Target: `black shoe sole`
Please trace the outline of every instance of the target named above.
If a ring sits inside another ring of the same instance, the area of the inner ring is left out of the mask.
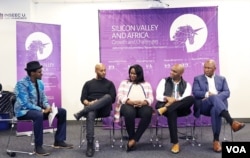
[[[79,121],[80,118],[78,118],[77,114],[72,115],[74,116],[77,121]]]
[[[49,153],[45,153],[43,154],[35,152],[36,155],[45,156],[49,156],[51,154]]]
[[[86,156],[87,157],[93,157],[94,155],[95,150],[93,149],[92,148],[92,152],[88,151],[87,150],[85,154]]]

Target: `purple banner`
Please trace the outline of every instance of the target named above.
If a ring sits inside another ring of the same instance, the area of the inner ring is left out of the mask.
[[[176,63],[182,63],[185,67],[184,79],[192,84],[194,76],[203,73],[203,62],[209,58],[214,59],[219,65],[218,44],[217,7],[194,7],[190,8],[179,8],[157,9],[122,10],[99,10],[100,44],[100,54],[101,62],[107,65],[107,78],[111,79],[115,84],[117,89],[121,81],[128,78],[128,69],[131,64],[140,64],[144,69],[145,79],[151,83],[155,94],[156,86],[162,78],[169,76],[172,65]]]
[[[42,79],[45,85],[45,92],[48,98],[50,104],[55,103],[56,107],[61,107],[61,33],[61,29],[60,25],[44,24],[39,23],[23,22],[16,22],[17,48],[17,80],[19,80],[28,74],[26,72],[24,69],[26,67],[26,63],[33,60],[38,60],[43,66],[43,74]],[[24,131],[21,129],[25,129],[25,127],[17,126],[21,128],[17,131]]]

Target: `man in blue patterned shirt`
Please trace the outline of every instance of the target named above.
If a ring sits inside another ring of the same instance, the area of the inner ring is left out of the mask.
[[[32,61],[27,63],[25,70],[27,71],[27,76],[22,79],[18,81],[15,87],[16,100],[15,104],[14,109],[15,114],[18,120],[33,120],[33,127],[35,142],[35,152],[36,154],[45,156],[51,154],[42,147],[43,143],[43,120],[48,119],[48,116],[51,111],[51,107],[45,94],[44,89],[44,85],[41,79],[42,77],[42,65],[37,61]],[[58,108],[58,112],[56,116],[57,118],[57,130],[55,134],[55,138],[54,147],[57,148],[72,148],[73,145],[65,143],[66,135],[66,110],[62,108]]]

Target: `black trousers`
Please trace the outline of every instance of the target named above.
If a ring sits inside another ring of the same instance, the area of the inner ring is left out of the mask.
[[[169,128],[170,138],[171,143],[175,144],[178,143],[178,137],[177,122],[177,118],[179,117],[186,116],[190,114],[191,114],[191,106],[192,106],[194,102],[194,98],[193,96],[190,96],[186,97],[181,100],[174,103],[169,107],[168,108],[167,112],[163,114],[163,115],[167,117],[168,124]]]
[[[109,94],[105,94],[104,96],[99,99],[94,104],[90,106],[86,106],[83,110],[86,110],[88,112],[86,116],[86,138],[88,142],[93,142],[94,138],[94,132],[95,134],[94,128],[95,122],[95,118],[100,117],[105,117],[109,116],[112,108],[112,99],[110,95]]]
[[[152,107],[148,106],[136,107],[136,108],[130,105],[124,104],[121,107],[121,111],[120,109],[121,116],[123,116],[125,120],[125,124],[126,128],[129,138],[129,140],[133,139],[137,142],[139,141],[142,135],[148,127],[151,121],[152,115],[153,112]],[[135,122],[136,118],[140,118],[140,120],[136,131],[135,132],[136,127],[135,126]]]

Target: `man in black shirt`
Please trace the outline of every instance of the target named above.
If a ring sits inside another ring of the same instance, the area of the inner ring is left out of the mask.
[[[115,101],[116,95],[116,90],[114,85],[113,82],[105,78],[106,74],[106,68],[104,64],[99,63],[95,66],[96,78],[94,78],[86,82],[83,87],[82,90],[81,98],[80,99],[83,105],[84,105],[84,109],[73,115],[78,121],[82,116],[86,117],[87,124],[86,133],[87,145],[86,156],[91,157],[94,155],[94,124],[95,118],[100,117],[105,117],[109,116],[112,109],[112,105]]]

